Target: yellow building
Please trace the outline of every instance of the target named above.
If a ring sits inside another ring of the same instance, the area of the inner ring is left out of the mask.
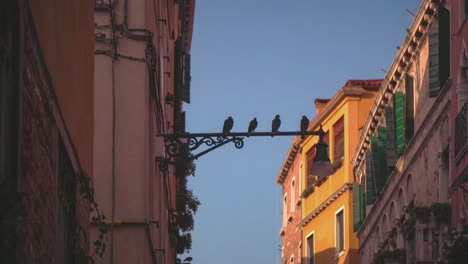
[[[310,136],[304,139],[301,145],[302,167],[302,220],[300,224],[302,231],[302,264],[319,263],[358,263],[358,255],[357,251],[359,244],[354,228],[354,224],[362,219],[359,201],[353,210],[353,194],[362,195],[358,188],[352,189],[354,180],[350,161],[359,139],[360,130],[367,118],[371,107],[382,80],[350,80],[342,87],[332,99],[315,99],[317,114],[307,129],[316,131],[322,126],[326,133],[324,140],[329,146],[329,157],[335,169],[335,173],[323,179],[309,174],[315,154],[315,145],[318,141],[318,136]]]

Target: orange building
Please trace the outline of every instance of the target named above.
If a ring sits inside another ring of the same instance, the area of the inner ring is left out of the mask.
[[[359,245],[353,226],[353,214],[360,214],[360,203],[353,204],[353,195],[360,195],[359,188],[353,188],[354,178],[350,161],[360,135],[360,129],[366,119],[382,80],[349,80],[336,94],[332,99],[315,99],[317,114],[309,126],[309,130],[318,130],[321,125],[326,133],[324,140],[329,146],[329,155],[336,172],[328,177],[320,178],[309,174],[315,154],[315,147],[319,137],[313,136],[306,137],[301,144],[302,170],[301,176],[302,219],[300,223],[302,230],[302,263],[358,263],[358,256],[357,252]]]

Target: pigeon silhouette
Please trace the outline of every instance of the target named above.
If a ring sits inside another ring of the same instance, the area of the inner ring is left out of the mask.
[[[254,119],[250,121],[248,129],[248,133],[250,133],[254,132],[258,124],[256,117]]]
[[[229,133],[233,127],[234,123],[234,121],[232,117],[230,115],[224,122],[223,129],[223,133]]]
[[[300,126],[300,130],[302,134],[303,133],[306,132],[308,127],[309,121],[309,119],[304,115],[301,120]],[[301,139],[304,139],[305,136],[303,135],[301,135]]]
[[[278,132],[279,129],[281,124],[280,116],[278,115],[276,115],[274,119],[272,121],[272,132],[274,133]]]

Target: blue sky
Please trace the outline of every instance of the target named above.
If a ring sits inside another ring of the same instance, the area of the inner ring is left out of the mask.
[[[381,69],[388,69],[413,19],[406,9],[416,13],[421,1],[415,0],[360,0],[356,1],[278,0],[197,0],[192,45],[192,61],[191,104],[183,106],[187,112],[187,132],[221,132],[224,120],[228,115],[234,118],[234,131],[246,131],[250,120],[256,116],[259,123],[257,131],[269,131],[275,114],[280,114],[282,121],[281,131],[299,130],[299,121],[304,114],[311,118],[315,115],[314,98],[330,98],[349,79],[366,79],[383,78],[385,74]],[[281,188],[275,181],[292,138],[288,137],[246,138],[243,149],[236,149],[232,144],[226,145],[196,160],[196,176],[189,179],[189,184],[201,202],[196,218],[191,255],[198,264],[281,263],[281,239],[279,235],[281,224]]]

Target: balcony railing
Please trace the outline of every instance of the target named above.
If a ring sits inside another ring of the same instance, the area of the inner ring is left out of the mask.
[[[457,115],[455,122],[455,156],[457,157],[459,153],[465,149],[467,145],[467,136],[468,136],[467,132],[468,128],[467,123],[468,103],[465,103],[461,110],[460,111]]]

